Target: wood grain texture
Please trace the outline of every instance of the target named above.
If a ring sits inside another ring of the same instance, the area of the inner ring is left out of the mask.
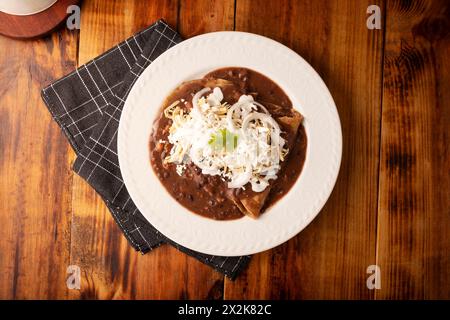
[[[200,1],[192,0],[180,0],[179,24],[178,29],[181,35],[185,38],[187,38],[204,33],[216,31],[233,30],[234,26],[234,16],[235,0],[204,0]]]
[[[71,298],[96,299],[141,299],[222,298],[223,276],[205,265],[167,245],[161,247],[145,255],[135,252],[129,245],[103,202],[89,185],[79,177],[74,177],[71,255],[71,263],[80,266],[82,273],[81,290],[71,292]],[[109,48],[160,18],[164,18],[170,25],[177,27],[177,1],[154,1],[150,2],[137,1],[84,1],[82,9],[83,14],[81,26],[79,60],[80,65],[95,57]]]
[[[247,271],[234,282],[225,281],[225,298],[262,298],[301,298],[308,299],[321,298],[368,299],[373,297],[373,292],[366,288],[366,268],[375,262],[379,136],[381,91],[382,48],[383,32],[366,28],[366,8],[371,4],[384,5],[379,1],[313,1],[309,2],[291,1],[254,1],[238,0],[236,12],[236,30],[253,32],[268,36],[285,44],[299,53],[319,72],[330,90],[338,108],[343,130],[343,156],[339,178],[331,197],[318,217],[294,239],[272,250],[256,255],[251,262]]]
[[[449,1],[417,1],[409,3],[402,1],[390,1],[387,8],[382,125],[381,138],[381,156],[379,202],[378,245],[378,263],[381,269],[382,289],[377,292],[376,297],[382,299],[450,299],[450,293],[450,169],[449,129],[450,119],[450,60],[450,5]]]
[[[67,73],[76,66],[77,33],[64,30],[44,39],[26,42],[0,37],[0,209],[0,299],[29,299],[66,298],[68,293],[65,282],[66,270],[69,260],[71,193],[72,175],[69,170],[69,146],[63,134],[51,117],[40,96],[40,89],[55,79]]]
[[[370,299],[450,299],[450,179],[449,174],[450,72],[450,11],[448,1],[353,0],[339,1],[251,0],[151,0],[85,0],[82,4],[81,33],[64,30],[43,39],[24,42],[0,37],[0,299],[22,298],[95,299],[205,299],[327,298]],[[341,171],[333,194],[319,216],[298,236],[277,248],[254,256],[247,270],[232,282],[210,268],[166,245],[142,256],[130,247],[102,201],[84,180],[72,174],[70,167],[75,157],[66,139],[46,109],[40,97],[40,89],[97,55],[162,17],[185,37],[212,31],[234,29],[262,34],[284,43],[302,55],[321,75],[335,99],[342,122],[344,147]],[[378,3],[383,13],[383,30],[366,29],[367,6]],[[366,267],[377,263],[381,268],[381,289],[374,292],[366,288]],[[66,269],[71,263],[81,267],[81,290],[67,290],[66,285]]]

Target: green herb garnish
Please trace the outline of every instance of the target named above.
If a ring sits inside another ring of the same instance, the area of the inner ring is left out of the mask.
[[[234,134],[230,132],[226,129],[220,129],[217,133],[213,134],[208,142],[209,145],[216,150],[221,150],[225,149],[226,152],[230,152],[234,150],[237,146],[238,142],[238,135]]]

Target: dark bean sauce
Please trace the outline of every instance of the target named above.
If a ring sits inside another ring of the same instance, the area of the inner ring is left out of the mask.
[[[202,79],[187,82],[176,89],[166,100],[162,107],[160,116],[155,122],[149,145],[150,151],[150,159],[153,170],[169,194],[190,211],[212,219],[225,220],[240,218],[243,214],[231,199],[236,196],[248,197],[254,194],[249,183],[244,189],[229,189],[225,180],[218,176],[203,175],[200,169],[192,163],[187,165],[181,177],[176,171],[176,165],[171,163],[164,163],[164,158],[169,154],[172,147],[169,143],[160,143],[160,141],[168,141],[169,130],[172,121],[164,117],[163,110],[174,101],[185,99],[184,109],[189,110],[192,106],[192,96],[204,87],[206,81],[213,79],[223,79],[233,82],[233,86],[227,87],[223,92],[225,101],[231,104],[235,103],[241,94],[250,94],[254,96],[255,100],[263,104],[274,118],[293,115],[292,102],[279,86],[271,80],[258,72],[245,68],[231,67],[216,70],[209,73]],[[284,162],[276,180],[271,180],[270,192],[264,205],[265,210],[285,195],[296,181],[302,169],[305,158],[307,143],[307,139],[304,127],[300,125],[298,132],[291,132],[281,124],[279,125],[283,131],[282,137],[291,142],[293,146]]]

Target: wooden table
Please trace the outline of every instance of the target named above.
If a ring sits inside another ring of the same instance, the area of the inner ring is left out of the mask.
[[[315,1],[212,0],[122,1],[86,0],[81,5],[81,31],[61,30],[41,40],[22,41],[0,38],[0,298],[116,299],[273,298],[415,299],[450,298],[450,136],[450,3],[446,1],[385,1],[381,0]],[[247,270],[235,281],[230,281],[208,267],[166,245],[143,256],[130,248],[102,201],[88,184],[69,169],[76,156],[40,98],[40,89],[161,17],[187,37],[215,30],[237,30],[258,33],[282,42],[302,55],[321,75],[334,97],[342,122],[344,147],[341,170],[334,192],[318,217],[296,237],[275,249],[254,256]],[[374,3],[381,8],[382,30],[370,30],[366,27],[367,7]],[[69,290],[66,285],[68,265],[78,265],[81,269],[81,290]],[[366,285],[369,265],[379,265],[381,272],[381,289],[370,290]]]

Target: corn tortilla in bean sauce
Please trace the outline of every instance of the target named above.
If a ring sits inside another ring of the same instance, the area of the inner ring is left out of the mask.
[[[256,218],[285,195],[293,185],[300,175],[305,159],[307,144],[306,132],[302,123],[303,118],[293,107],[289,98],[277,84],[265,76],[257,72],[246,68],[236,67],[227,67],[210,72],[201,79],[194,80],[183,83],[168,96],[162,107],[159,118],[155,121],[149,144],[151,165],[159,180],[170,195],[183,206],[192,212],[208,218],[219,220],[228,220],[240,218],[246,215]],[[192,108],[192,99],[194,94],[206,87],[219,87],[223,94],[223,100],[232,105],[237,102],[241,95],[252,95],[256,101],[262,104],[278,124],[281,130],[281,136],[286,142],[289,151],[284,161],[280,162],[281,167],[277,173],[277,179],[269,181],[269,186],[262,192],[253,191],[249,183],[242,188],[229,188],[226,180],[217,175],[203,174],[201,169],[192,162],[186,164],[181,175],[177,171],[176,164],[164,161],[171,151],[173,145],[167,142],[172,121],[164,115],[164,109],[175,101],[184,101],[181,105],[185,112],[189,112]]]

